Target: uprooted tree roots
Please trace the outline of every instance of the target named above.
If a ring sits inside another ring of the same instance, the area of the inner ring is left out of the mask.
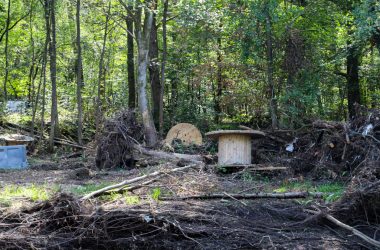
[[[348,248],[359,248],[361,243],[353,239],[347,240],[343,236],[335,235],[330,231],[307,219],[309,215],[303,211],[301,207],[288,202],[278,202],[254,203],[249,206],[241,206],[231,203],[172,202],[168,203],[163,202],[157,206],[105,210],[81,203],[70,196],[63,194],[22,212],[8,215],[0,222],[0,249],[28,249],[32,248],[63,249],[121,249],[125,248],[132,249],[170,249],[176,248],[185,249],[204,248],[208,249],[265,248],[282,248],[293,249],[301,246],[306,249],[318,247],[331,248],[337,247]]]
[[[118,167],[129,167],[134,165],[134,161],[132,150],[134,144],[143,142],[143,131],[142,126],[138,121],[137,123],[135,112],[128,109],[117,114],[114,118],[107,120],[104,124],[103,132],[100,137],[98,143],[96,155],[96,166],[100,169],[106,169]]]

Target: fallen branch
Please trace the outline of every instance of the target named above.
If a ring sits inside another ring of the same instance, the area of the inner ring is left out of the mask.
[[[267,198],[288,199],[301,198],[305,198],[310,197],[319,198],[323,197],[324,193],[314,192],[298,192],[276,193],[266,193],[258,192],[260,193],[246,194],[234,194],[218,193],[202,195],[195,195],[175,197],[161,197],[158,199],[163,200],[178,200],[201,199],[224,199],[228,198],[235,199],[250,199]]]
[[[128,180],[126,180],[117,184],[111,185],[95,191],[82,197],[81,200],[86,200],[93,197],[98,196],[110,190],[121,188],[132,183],[134,183],[151,177],[155,177],[164,174],[166,174],[181,171],[189,169],[200,165],[196,164],[193,164],[183,167],[175,168],[170,170],[164,171],[157,171],[150,174],[145,175],[141,176]]]
[[[320,211],[308,210],[304,210],[315,215],[320,215],[324,218],[325,218],[334,224],[349,231],[363,240],[368,243],[374,246],[378,249],[380,249],[380,242],[368,236],[356,229],[340,221],[334,217],[328,214],[325,214]]]
[[[141,153],[149,156],[156,157],[162,159],[176,160],[180,160],[180,159],[189,161],[194,163],[203,164],[203,158],[199,155],[180,154],[178,153],[169,153],[160,151],[150,150],[145,148],[141,146],[136,144],[134,147],[135,149]]]
[[[108,195],[108,194],[117,193],[123,193],[128,191],[132,191],[146,186],[152,183],[157,181],[159,179],[158,177],[153,179],[152,179],[137,185],[127,187],[123,187],[117,190],[113,191],[112,190],[104,192],[103,194]],[[100,195],[102,194],[97,194],[99,195],[95,195],[94,198]]]
[[[79,145],[72,141],[67,140],[60,138],[54,138],[54,143],[59,144],[64,146],[68,146],[76,148],[84,149],[88,149],[87,147]],[[8,123],[2,124],[7,128],[13,130],[15,130],[13,129],[22,130],[28,133],[32,132],[29,129],[19,125],[7,122]],[[39,139],[47,140],[48,138],[44,136],[44,137],[39,136],[41,135],[34,134],[33,137],[35,137]]]

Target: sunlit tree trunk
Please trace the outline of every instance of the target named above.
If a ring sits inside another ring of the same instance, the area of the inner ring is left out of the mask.
[[[153,11],[146,6],[143,7],[140,1],[136,1],[136,7],[135,32],[138,48],[138,68],[137,73],[138,93],[139,108],[143,121],[145,138],[146,140],[147,146],[154,146],[157,142],[158,139],[156,130],[151,113],[149,109],[148,102],[146,87],[147,87],[147,69],[149,61],[148,56],[149,56],[149,52],[150,36],[152,27],[153,19]],[[142,25],[142,12],[144,8],[144,20]]]

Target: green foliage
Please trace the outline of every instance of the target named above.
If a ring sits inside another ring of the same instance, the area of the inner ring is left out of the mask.
[[[156,201],[158,201],[160,196],[161,196],[161,190],[158,186],[158,188],[154,188],[151,192],[151,197]]]
[[[138,196],[132,195],[127,195],[127,194],[123,197],[125,197],[125,200],[126,204],[131,205],[136,205],[140,203],[140,198]]]
[[[378,106],[380,74],[380,42],[375,43],[375,35],[379,33],[379,2],[374,0],[355,1],[355,4],[348,4],[344,1],[331,1],[327,0],[307,1],[301,5],[299,1],[257,0],[232,1],[228,0],[204,0],[200,1],[186,0],[169,4],[169,16],[167,28],[168,49],[164,101],[164,113],[165,131],[178,122],[190,122],[205,131],[224,127],[214,119],[219,114],[223,123],[249,123],[255,126],[264,127],[270,125],[269,102],[271,93],[268,89],[268,31],[271,33],[273,52],[273,79],[279,119],[282,127],[301,126],[305,117],[335,119],[346,119],[347,91],[346,79],[335,72],[346,73],[347,41],[361,47],[361,68],[360,80],[363,104],[373,107]],[[40,117],[44,116],[45,122],[50,120],[51,90],[50,69],[48,64],[46,89],[42,90],[43,77],[42,70],[42,59],[45,40],[45,29],[44,8],[40,1],[12,0],[10,24],[16,24],[9,32],[8,54],[9,58],[9,78],[7,84],[9,99],[29,99],[32,105],[36,104],[37,90],[40,88],[35,124],[41,124]],[[76,129],[76,46],[75,1],[63,0],[56,3],[57,32],[57,72],[59,119],[63,130],[75,135]],[[99,63],[103,39],[108,1],[92,1],[83,2],[81,8],[81,33],[84,74],[84,85],[82,90],[85,130],[88,136],[92,136],[96,105],[95,95],[99,76]],[[126,33],[124,16],[129,16],[117,0],[111,0],[111,18],[106,44],[104,61],[105,79],[104,108],[105,116],[112,115],[116,110],[126,107],[128,102]],[[297,30],[302,40],[302,58],[304,62],[296,74],[287,73],[286,67],[292,56],[286,53],[290,34]],[[7,0],[1,0],[0,5],[0,27],[5,27],[7,12]],[[5,58],[3,53],[0,59],[0,77],[4,80],[5,68]],[[158,51],[162,52],[162,27],[160,23],[158,31]],[[158,0],[157,20],[162,20],[163,3]],[[222,96],[218,97],[218,74],[221,74]],[[42,93],[46,94],[45,112],[42,112]],[[30,123],[30,114],[16,121]],[[5,51],[5,38],[0,42],[0,51]],[[220,101],[221,113],[216,114],[216,102]],[[158,63],[163,58],[160,52]],[[136,1],[130,0],[129,4],[133,5]]]
[[[278,188],[274,189],[273,192],[277,192],[281,193],[286,192],[318,192],[323,193],[323,197],[325,201],[329,203],[333,202],[337,200],[343,195],[345,188],[343,184],[339,182],[326,183],[322,184],[314,184],[309,181],[303,181],[299,182],[284,183]]]

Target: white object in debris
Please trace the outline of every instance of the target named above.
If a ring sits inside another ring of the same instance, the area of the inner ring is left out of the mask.
[[[362,133],[363,136],[365,136],[372,132],[373,128],[374,128],[372,124],[368,124],[370,125],[367,125],[364,129]]]
[[[298,138],[296,137],[291,143],[287,144],[286,145],[286,149],[285,147],[286,151],[291,152],[295,151],[294,150],[294,144],[297,142]]]

